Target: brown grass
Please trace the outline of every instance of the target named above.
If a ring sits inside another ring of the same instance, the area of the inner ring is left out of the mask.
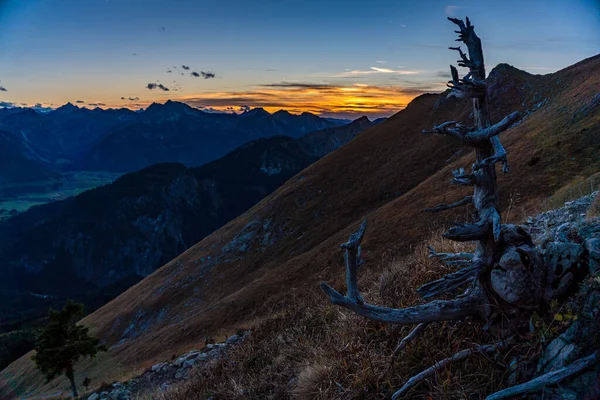
[[[205,399],[212,396],[216,399],[371,399],[386,398],[410,377],[441,359],[478,343],[492,342],[497,339],[481,333],[481,323],[473,320],[435,324],[429,327],[403,351],[389,371],[390,357],[399,340],[408,333],[413,327],[386,325],[359,317],[329,304],[322,292],[314,291],[300,297],[290,296],[280,304],[273,305],[273,315],[254,326],[252,335],[245,341],[231,350],[227,358],[203,366],[196,370],[193,379],[172,388],[164,394],[166,400]],[[419,245],[410,256],[389,264],[381,275],[364,269],[360,282],[363,294],[369,302],[401,307],[414,304],[420,301],[414,291],[415,287],[448,272],[448,268],[429,258],[426,245]],[[509,362],[507,354],[495,354],[488,357],[476,356],[446,368],[411,392],[410,398],[463,399],[469,395],[482,396],[502,386],[507,372],[496,363],[505,364]],[[430,241],[438,251],[473,251],[468,245],[442,240],[437,232]]]
[[[440,360],[461,350],[481,344],[494,342],[499,339],[481,331],[482,322],[470,319],[464,321],[442,322],[430,325],[400,353],[393,364],[390,357],[399,341],[414,327],[386,325],[363,318],[329,304],[321,291],[314,291],[300,297],[291,295],[281,303],[273,305],[271,316],[252,327],[253,333],[243,342],[229,350],[227,357],[198,367],[190,380],[173,386],[165,393],[147,393],[145,398],[159,398],[163,400],[212,399],[382,399],[387,398],[411,377]],[[474,355],[463,361],[452,363],[410,391],[406,399],[479,399],[506,386],[510,362],[517,357],[521,366],[536,360],[540,353],[542,340],[547,343],[567,328],[568,324],[554,319],[555,314],[570,315],[568,303],[554,302],[548,316],[535,318],[536,332],[507,350],[487,355]],[[390,263],[381,274],[363,270],[358,284],[367,302],[398,307],[412,305],[420,301],[413,288],[447,273],[449,268],[430,258],[425,244],[416,247],[411,255]],[[473,245],[446,241],[435,231],[428,243],[441,252],[473,252]]]

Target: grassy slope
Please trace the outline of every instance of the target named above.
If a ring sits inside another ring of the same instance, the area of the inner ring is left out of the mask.
[[[205,336],[229,333],[239,326],[258,325],[279,305],[293,304],[323,279],[341,283],[343,273],[338,245],[365,215],[369,216],[369,227],[364,243],[366,269],[375,271],[390,258],[408,253],[409,248],[428,236],[432,226],[445,223],[453,215],[423,216],[421,209],[425,206],[461,198],[463,191],[448,184],[451,169],[471,164],[472,155],[464,152],[449,138],[421,135],[421,129],[468,113],[468,105],[447,101],[432,110],[441,95],[425,95],[416,99],[404,110],[303,171],[249,211],[216,232],[84,320],[114,348],[100,360],[84,363],[79,367],[96,382],[126,377],[158,361],[203,343]],[[585,112],[600,90],[600,57],[596,56],[552,75],[541,77],[528,76],[496,102],[494,122],[513,109],[532,110],[545,95],[551,100],[532,113],[519,125],[502,134],[502,140],[508,151],[512,172],[499,178],[502,207],[512,204],[511,214],[515,219],[534,211],[542,200],[580,175],[590,175],[600,168],[600,114],[598,107]],[[8,397],[6,374],[13,376],[10,382],[14,389],[31,388],[47,392],[65,384],[57,381],[43,388],[29,361],[23,357],[0,374],[0,393]],[[254,220],[260,226],[245,253],[221,253],[221,249]],[[125,328],[133,323],[135,335],[117,345]],[[260,243],[268,230],[274,242],[269,246]],[[213,265],[205,258],[209,256],[220,261]],[[409,282],[406,289],[413,290]]]

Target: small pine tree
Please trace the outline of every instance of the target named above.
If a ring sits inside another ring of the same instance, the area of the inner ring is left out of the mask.
[[[49,313],[49,322],[37,339],[35,349],[36,353],[32,358],[37,368],[45,375],[48,382],[57,376],[63,374],[69,379],[74,398],[78,397],[75,381],[73,365],[81,358],[86,356],[95,357],[98,352],[107,350],[105,346],[100,344],[100,340],[88,335],[89,328],[75,323],[84,315],[83,304],[78,303],[68,300],[62,311],[58,311],[51,309]]]

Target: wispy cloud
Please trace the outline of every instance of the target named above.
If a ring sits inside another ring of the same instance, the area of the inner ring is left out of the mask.
[[[83,100],[76,100],[76,103],[82,104],[85,103]]]
[[[202,71],[200,73],[204,79],[208,79],[215,78],[216,74],[212,72],[208,72]]]
[[[194,77],[200,77],[200,74],[198,72],[194,71],[189,74]]]
[[[387,62],[383,60],[377,60],[376,63],[383,64],[384,64]]]
[[[334,75],[331,77],[343,77],[356,76],[378,74],[385,74],[408,75],[416,75],[420,73],[419,71],[411,70],[397,70],[385,68],[374,67],[370,67],[370,69],[366,70],[351,70],[343,72],[339,74]]]
[[[7,89],[5,87],[1,86],[0,87],[0,91],[5,91],[6,93]]]
[[[139,97],[121,97],[121,100],[138,101],[139,101]]]
[[[181,67],[185,70],[189,70],[190,68],[190,67],[186,65],[182,65]]]
[[[451,5],[447,5],[445,8],[445,12],[446,16],[451,17],[456,17],[456,11],[459,9],[464,8],[461,6]]]

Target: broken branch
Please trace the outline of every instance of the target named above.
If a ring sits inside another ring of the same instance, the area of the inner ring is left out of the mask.
[[[494,344],[481,345],[471,349],[462,350],[450,357],[444,359],[409,379],[406,384],[392,395],[392,400],[396,400],[407,393],[410,389],[428,377],[434,375],[439,370],[443,368],[452,362],[464,359],[475,353],[490,353],[505,346],[508,341],[501,341]]]
[[[564,379],[569,377],[597,363],[600,358],[600,351],[596,351],[596,352],[586,357],[577,360],[565,367],[538,377],[528,382],[505,389],[495,393],[487,397],[486,400],[497,400],[522,394],[541,390],[548,386],[558,383]]]
[[[475,143],[484,141],[489,140],[493,137],[497,135],[507,129],[515,122],[520,118],[520,114],[517,110],[507,116],[499,122],[489,127],[479,130],[468,133],[464,138],[464,143]]]
[[[462,206],[466,205],[471,204],[473,200],[473,196],[467,196],[462,199],[456,202],[449,204],[439,204],[431,208],[427,208],[423,211],[427,212],[431,212],[433,213],[443,211]]]

